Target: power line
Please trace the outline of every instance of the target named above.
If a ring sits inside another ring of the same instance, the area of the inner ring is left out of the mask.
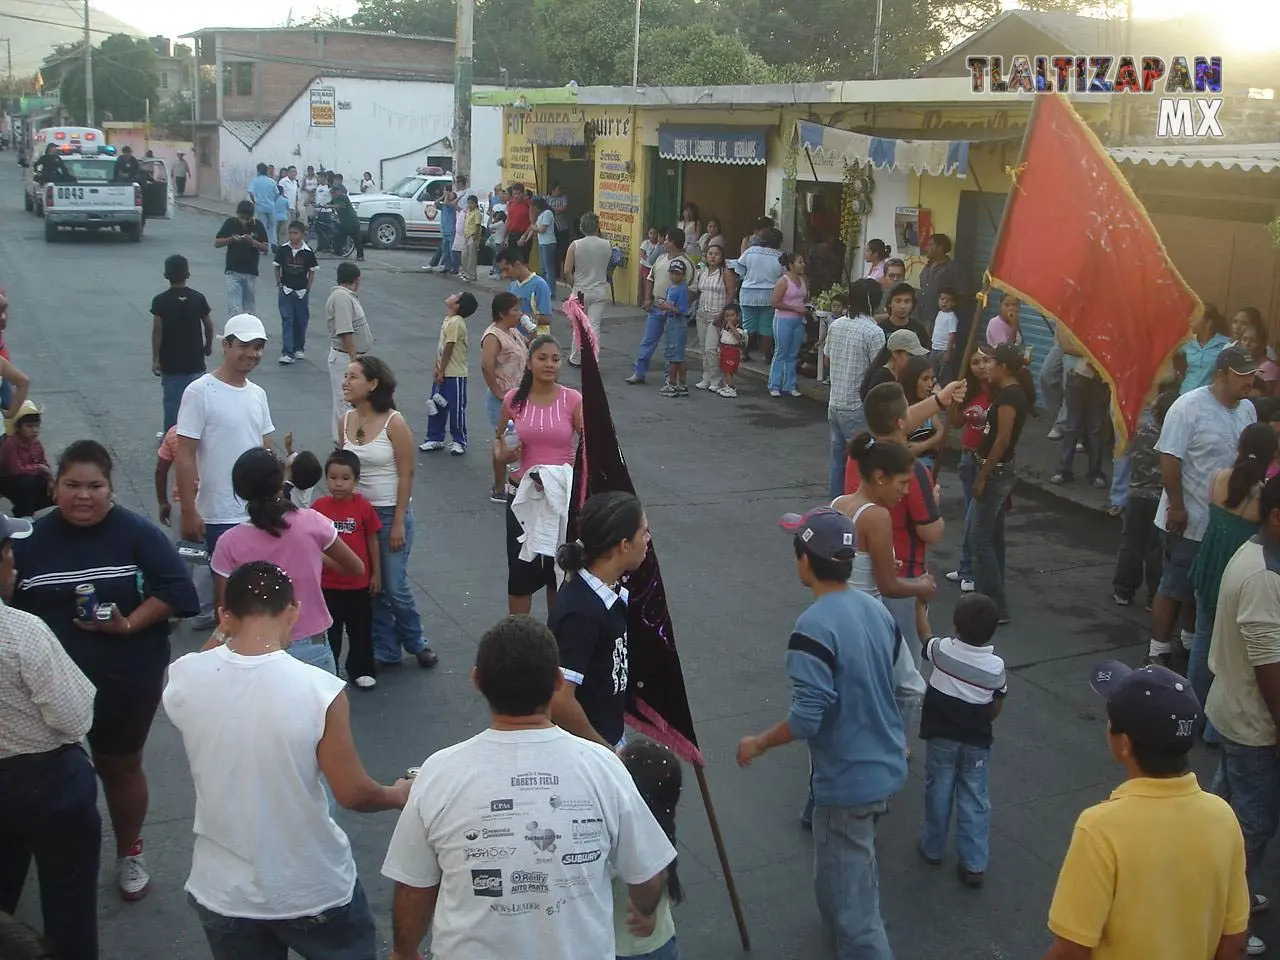
[[[0,12],[0,18],[4,18],[72,29],[83,30],[82,26],[78,24],[70,24],[63,22],[5,12]],[[90,28],[90,33],[102,34],[110,36],[121,32],[96,28]]]

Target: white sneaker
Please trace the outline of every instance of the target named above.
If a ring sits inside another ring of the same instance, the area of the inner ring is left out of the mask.
[[[805,396],[802,392],[797,389],[793,389],[789,391],[790,395],[795,398],[799,398]]]
[[[460,443],[455,441],[449,445],[448,449],[450,454],[456,456],[462,456],[465,452],[465,447]]]
[[[445,449],[446,444],[442,441],[427,441],[419,444],[419,450],[425,452],[430,452],[439,451]]]
[[[950,571],[945,574],[946,580],[953,583],[958,583],[961,579],[959,571]]]
[[[722,386],[717,392],[719,396],[726,398],[737,398],[737,393],[736,388],[729,386]]]
[[[777,398],[781,397],[781,391],[777,389],[770,389],[768,392],[771,397]]]
[[[1249,935],[1247,942],[1246,952],[1248,956],[1259,956],[1265,953],[1266,947],[1264,941],[1253,935]]]
[[[295,351],[294,357],[296,360],[300,360],[305,359],[306,353],[300,349]]]
[[[699,380],[694,386],[695,389],[702,390],[708,390],[711,388],[711,384],[705,380]]]
[[[141,838],[132,846],[129,855],[117,859],[117,884],[120,895],[125,901],[132,902],[142,899],[148,893],[150,878],[143,855]]]
[[[365,675],[355,678],[354,683],[359,689],[370,689],[376,686],[376,678]]]
[[[295,363],[294,357],[289,355],[283,355],[279,358],[278,363],[282,365],[289,365]]]
[[[963,593],[970,593],[974,592],[976,588],[976,582],[972,579],[962,579],[959,581],[960,585],[960,591]]]

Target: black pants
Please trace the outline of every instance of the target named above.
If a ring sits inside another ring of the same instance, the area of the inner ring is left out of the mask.
[[[569,244],[572,242],[572,230],[555,230],[557,250],[556,256],[557,262],[557,277],[563,277],[564,273],[563,267]]]
[[[1115,593],[1131,600],[1144,581],[1150,594],[1154,594],[1161,578],[1163,557],[1163,544],[1160,530],[1153,525],[1159,501],[1153,497],[1136,496],[1131,492],[1127,498],[1124,509],[1122,542],[1117,557],[1112,583]]]
[[[334,253],[340,255],[345,246],[345,239],[348,235],[354,240],[356,256],[362,260],[364,256],[363,232],[360,226],[350,227],[339,224],[334,240]]]
[[[14,517],[29,517],[39,510],[51,506],[53,502],[49,492],[49,478],[43,475],[20,475],[0,478],[0,494],[11,501]]]
[[[176,191],[178,196],[182,196],[185,195],[185,189],[186,177],[175,176]]]
[[[32,857],[36,863],[44,932],[59,960],[94,960],[98,957],[97,894],[102,824],[97,807],[97,782],[92,765],[80,745],[70,745],[48,753],[21,755],[0,761],[0,912],[15,913]]]
[[[324,589],[323,594],[333,622],[328,632],[328,639],[334,654],[335,663],[340,663],[343,643],[343,633],[345,628],[349,646],[345,667],[346,676],[352,680],[361,676],[375,676],[376,672],[372,639],[372,597],[369,590],[365,589]]]
[[[507,247],[510,249],[519,253],[521,260],[527,264],[531,255],[532,237],[528,242],[522,243],[519,242],[519,235],[509,236]]]

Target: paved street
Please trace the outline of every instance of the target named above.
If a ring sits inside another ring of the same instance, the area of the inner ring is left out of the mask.
[[[759,382],[747,382],[736,402],[700,395],[674,401],[622,383],[639,327],[620,320],[605,332],[602,360],[623,448],[654,531],[710,785],[758,956],[778,960],[821,957],[810,876],[811,842],[797,822],[809,770],[802,745],[777,750],[743,772],[732,761],[737,740],[784,717],[789,693],[782,658],[793,619],[809,598],[796,580],[791,545],[775,526],[777,516],[824,500],[827,441],[824,409],[809,400],[771,400]],[[997,648],[1011,668],[1009,701],[998,723],[992,765],[993,857],[985,889],[973,892],[957,883],[952,855],[943,868],[929,868],[914,853],[922,809],[922,744],[916,741],[913,777],[881,826],[879,846],[884,915],[898,958],[1032,958],[1047,945],[1044,915],[1077,811],[1104,797],[1121,775],[1106,750],[1104,712],[1085,681],[1096,660],[1116,655],[1137,662],[1145,636],[1141,606],[1122,611],[1108,597],[1117,528],[1101,514],[1031,490],[1021,491],[1008,533],[1013,623],[998,634]],[[140,246],[99,235],[45,245],[41,222],[22,211],[17,166],[6,160],[0,170],[0,277],[11,303],[8,339],[16,363],[33,378],[33,398],[45,408],[45,444],[53,457],[70,440],[90,436],[108,443],[117,459],[116,492],[122,503],[154,514],[152,483],[161,390],[149,371],[150,298],[163,288],[162,260],[177,251],[191,258],[194,286],[209,298],[219,330],[223,319],[222,254],[211,246],[218,220],[186,209],[172,222],[150,222]],[[482,404],[471,408],[472,449],[464,458],[419,454],[416,497],[418,538],[410,569],[429,634],[442,660],[433,673],[408,666],[384,673],[375,692],[350,694],[357,743],[371,775],[388,781],[433,751],[480,730],[486,711],[467,679],[475,642],[506,609],[502,510],[485,499],[490,471]],[[101,916],[103,957],[112,960],[185,960],[209,955],[182,888],[190,862],[193,792],[178,735],[161,714],[145,754],[153,799],[144,834],[153,887],[142,903],[123,905],[110,883],[112,840],[105,836]],[[371,251],[361,293],[379,345],[400,377],[399,401],[418,435],[444,299],[458,284],[416,273],[422,253]],[[690,960],[725,960],[738,954],[737,934],[692,774],[678,819],[681,867],[689,901],[675,913],[679,938]],[[268,392],[277,429],[293,431],[300,448],[327,449],[329,399],[322,317],[313,321],[306,362],[279,368],[274,345],[255,378]],[[341,814],[384,937],[389,933],[390,886],[378,873],[395,816]],[[941,477],[950,531],[930,564],[939,575],[954,565],[959,535],[959,485],[952,472]],[[279,332],[272,285],[264,278],[258,294],[268,331]],[[945,584],[934,609],[934,628],[944,629],[956,593]],[[472,324],[472,375],[479,381],[477,337],[488,317],[488,294]],[[204,639],[183,628],[174,635],[175,656],[196,648]],[[330,288],[335,261],[323,260],[318,289]],[[22,913],[38,918],[33,886]]]

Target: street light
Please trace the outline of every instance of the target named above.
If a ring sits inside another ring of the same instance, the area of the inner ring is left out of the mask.
[[[639,54],[640,44],[640,28],[641,0],[635,0],[635,6],[633,40],[633,61],[632,84],[633,88],[639,87],[638,78]]]

